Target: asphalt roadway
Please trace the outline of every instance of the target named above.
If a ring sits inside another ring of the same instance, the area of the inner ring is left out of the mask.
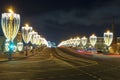
[[[32,56],[25,58],[11,61],[1,62],[0,63],[0,80],[120,80],[120,58],[109,58],[105,59],[99,58],[99,59],[91,56],[91,57],[82,56],[77,54],[78,55],[74,55],[74,53],[69,50],[68,50],[64,48],[44,48],[41,52],[37,53],[36,52],[34,56]]]

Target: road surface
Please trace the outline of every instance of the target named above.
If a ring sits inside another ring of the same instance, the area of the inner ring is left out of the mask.
[[[0,62],[0,80],[120,80],[120,75],[119,77],[120,71],[120,66],[119,62],[120,60],[119,58],[115,59],[107,59],[87,58],[83,56],[77,56],[72,55],[73,53],[66,49],[56,48],[44,48],[41,52],[37,53],[33,56],[26,58],[16,60],[12,61]]]

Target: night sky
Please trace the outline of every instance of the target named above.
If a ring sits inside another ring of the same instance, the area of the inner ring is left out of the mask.
[[[84,36],[84,35],[88,37],[89,36],[93,33],[94,33],[98,36],[103,36],[103,32],[107,30],[107,29],[111,29],[111,25],[114,20],[115,24],[117,36],[120,36],[120,0],[0,0],[0,14],[4,13],[2,12],[7,12],[7,7],[8,9],[11,5],[15,10],[15,12],[20,14],[21,16],[21,22],[20,29],[25,23],[29,23],[34,29],[36,31],[41,35],[45,37],[48,40],[58,43],[62,40],[65,40],[71,37],[76,36],[80,36],[80,37]],[[2,36],[2,29],[0,33]]]

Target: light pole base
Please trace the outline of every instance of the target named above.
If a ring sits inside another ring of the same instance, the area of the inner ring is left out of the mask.
[[[10,60],[11,62],[12,58],[12,54],[8,54],[8,60]]]

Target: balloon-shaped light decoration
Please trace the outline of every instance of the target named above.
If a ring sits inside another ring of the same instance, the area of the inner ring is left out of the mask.
[[[36,45],[39,45],[40,35],[36,35]]]
[[[97,35],[96,37],[93,33],[93,35],[91,35],[89,39],[92,46],[94,47],[97,41]]]
[[[75,45],[74,41],[75,43],[74,39],[71,38],[71,46],[73,46],[74,48]]]
[[[40,40],[39,44],[41,44],[41,46],[48,46],[48,43],[46,39],[41,37],[40,36]]]
[[[32,27],[29,27],[29,25],[27,23],[25,27],[24,25],[22,28],[22,36],[25,43],[28,44],[31,39],[31,35],[32,36],[30,33],[32,32]]]
[[[3,33],[4,33],[5,37],[11,41],[13,41],[17,34],[20,26],[20,15],[15,13],[10,9],[9,8],[9,13],[3,13],[2,16],[1,21]]]
[[[22,51],[23,49],[23,43],[22,42],[18,42],[17,45],[17,49],[18,51]]]
[[[9,53],[8,52],[9,57],[8,55],[10,61],[12,58],[12,54],[14,51],[15,47],[13,46],[15,46],[13,42],[13,41],[17,34],[20,26],[20,15],[13,12],[12,9],[9,9],[9,13],[3,13],[1,18],[1,22],[2,28],[4,35],[10,42],[9,43],[9,47],[7,43],[6,45],[7,45],[9,49],[7,49]]]
[[[76,40],[76,45],[79,46],[80,42],[81,41],[79,37],[77,37]]]
[[[32,29],[33,28],[28,26],[30,25],[26,24],[26,26],[23,26],[22,29],[22,36],[25,43],[28,44],[31,39],[31,38],[32,34],[31,36]],[[26,55],[25,53],[26,57],[28,55],[27,52],[27,45],[26,48]]]
[[[38,35],[38,33],[34,31],[33,31],[29,34],[31,34],[31,38],[30,43],[31,41],[32,45],[36,45],[35,44],[37,40],[36,39],[36,35]]]
[[[104,40],[106,45],[109,46],[110,46],[113,40],[113,33],[108,30],[108,31],[104,33]]]
[[[87,43],[87,38],[85,36],[81,38],[81,42],[84,47]]]

